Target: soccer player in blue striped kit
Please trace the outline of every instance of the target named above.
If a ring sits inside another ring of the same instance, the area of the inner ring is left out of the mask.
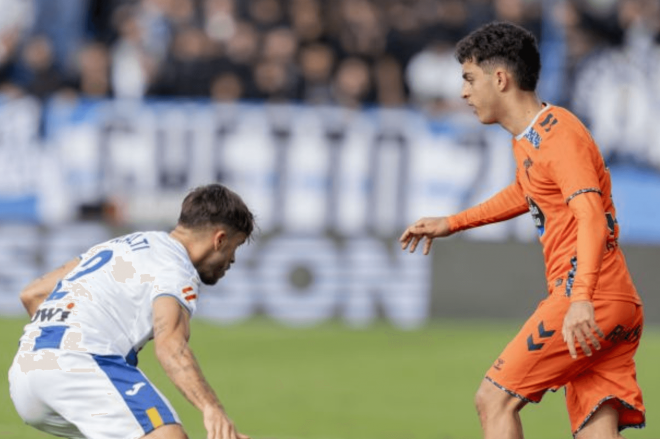
[[[172,232],[138,232],[96,245],[83,254],[31,283],[21,292],[21,299],[31,318],[20,340],[19,348],[9,373],[10,393],[18,414],[27,424],[50,434],[72,438],[114,439],[161,438],[176,439],[187,438],[176,412],[167,400],[137,367],[137,353],[149,340],[154,339],[156,355],[168,376],[191,403],[202,412],[208,439],[248,439],[239,433],[205,378],[189,346],[190,319],[196,310],[200,284],[215,284],[234,263],[236,249],[250,238],[254,228],[254,216],[239,196],[222,185],[213,184],[194,189],[184,199],[178,224]]]

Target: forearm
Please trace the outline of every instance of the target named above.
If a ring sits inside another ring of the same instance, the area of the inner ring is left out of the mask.
[[[528,205],[517,183],[514,182],[485,202],[452,216],[448,217],[450,228],[452,233],[484,225],[507,220],[523,214],[529,210]]]
[[[72,270],[76,267],[80,260],[79,258],[75,258],[53,271],[42,276],[28,284],[20,293],[20,300],[31,319],[39,306],[51,293],[59,281],[63,278]]]
[[[222,407],[216,394],[206,380],[198,363],[193,353],[185,339],[176,341],[170,341],[160,346],[156,346],[156,355],[162,366],[168,376],[184,396],[196,407],[201,411],[210,406]]]
[[[577,268],[571,294],[571,301],[591,300],[599,278],[608,232],[606,218],[597,194],[586,194],[570,202],[575,204],[573,209],[577,222]]]

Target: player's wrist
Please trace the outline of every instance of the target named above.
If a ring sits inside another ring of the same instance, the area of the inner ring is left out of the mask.
[[[592,298],[586,293],[581,294],[575,295],[576,294],[571,295],[570,301],[571,303],[582,302],[592,302]]]

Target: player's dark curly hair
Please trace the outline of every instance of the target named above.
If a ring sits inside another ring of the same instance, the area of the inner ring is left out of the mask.
[[[197,229],[217,225],[224,225],[244,234],[249,238],[255,227],[255,221],[254,216],[239,195],[220,184],[211,184],[193,189],[183,200],[178,224],[191,229]]]
[[[472,61],[484,69],[490,65],[501,64],[510,70],[520,89],[527,91],[534,91],[538,82],[541,66],[540,56],[536,39],[532,33],[521,27],[507,22],[495,22],[483,26],[474,31],[458,42],[455,54],[458,61],[462,64],[467,61]]]

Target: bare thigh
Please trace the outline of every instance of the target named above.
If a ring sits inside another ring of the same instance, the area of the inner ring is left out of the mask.
[[[168,424],[157,428],[147,435],[143,436],[143,439],[188,439],[188,437],[183,429],[182,425],[174,424]]]

